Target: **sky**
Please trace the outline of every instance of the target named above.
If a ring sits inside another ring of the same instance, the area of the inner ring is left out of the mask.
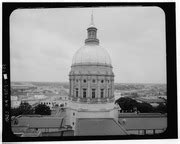
[[[90,23],[92,10],[93,9],[94,23],[98,30],[97,32],[97,36],[100,41],[100,45],[107,50],[111,58],[113,69],[115,76],[115,83],[166,83],[166,58],[165,23],[165,15],[163,10],[158,7],[100,7],[96,8],[73,8],[35,9],[18,9],[12,12],[10,19],[10,55],[11,65],[10,69],[11,73],[11,81],[31,81],[54,82],[68,82],[69,80],[68,74],[69,74],[72,62],[72,58],[76,51],[84,45],[84,41],[87,37],[87,29]]]

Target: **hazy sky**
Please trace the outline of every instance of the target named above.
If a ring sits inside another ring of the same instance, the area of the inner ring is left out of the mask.
[[[60,8],[58,9],[20,9],[16,10],[11,14],[10,21],[10,47],[11,69],[11,81],[45,81],[68,82],[69,78],[68,78],[73,56],[78,49],[84,45],[84,41],[88,35],[86,30],[90,23],[90,20],[92,8]],[[97,36],[100,41],[100,45],[102,46],[108,51],[112,61],[113,70],[115,75],[115,82],[128,83],[166,83],[166,55],[165,32],[165,16],[163,10],[157,7],[113,7],[105,8],[93,8],[95,25],[98,29]]]

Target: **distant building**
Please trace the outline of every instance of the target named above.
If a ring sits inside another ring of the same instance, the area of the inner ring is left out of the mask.
[[[67,107],[69,103],[68,96],[61,96],[58,94],[51,97],[47,97],[46,99],[39,100],[41,101],[38,103],[43,104],[44,104],[50,107],[51,110],[58,106],[66,108]]]
[[[25,83],[20,83],[16,84],[12,83],[11,86],[12,89],[15,90],[22,91],[29,90],[32,89],[30,90],[34,89],[37,89],[37,87],[33,85],[28,83],[29,84]]]
[[[135,98],[136,101],[141,103],[145,102],[150,104],[154,107],[156,107],[160,104],[158,103],[165,103],[165,99],[160,98],[156,97],[152,98],[153,97],[139,97]]]
[[[122,97],[124,97],[119,90],[117,90],[114,92],[115,100],[117,100]]]
[[[11,96],[11,106],[12,108],[16,108],[20,106],[21,101],[17,99],[19,98],[16,96]]]

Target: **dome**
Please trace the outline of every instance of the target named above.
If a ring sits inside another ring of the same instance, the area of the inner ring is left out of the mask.
[[[98,45],[86,45],[82,47],[75,53],[75,54],[73,58],[72,65],[81,64],[97,64],[110,65],[111,67],[111,61],[110,57],[108,53],[105,49]]]

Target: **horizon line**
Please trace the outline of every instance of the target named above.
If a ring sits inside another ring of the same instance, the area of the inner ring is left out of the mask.
[[[168,83],[162,82],[114,82],[114,84],[166,84]],[[67,81],[10,81],[10,83],[13,82],[34,82],[47,83],[70,83]]]

